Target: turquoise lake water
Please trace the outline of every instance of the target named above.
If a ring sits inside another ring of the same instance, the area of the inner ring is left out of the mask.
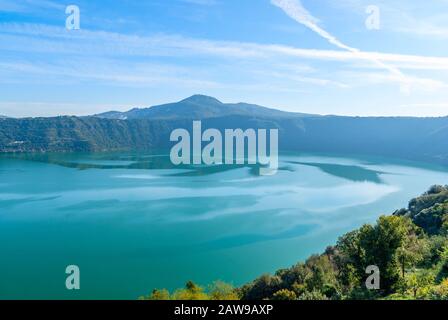
[[[244,166],[192,167],[174,168],[165,154],[70,154],[0,156],[0,299],[135,299],[150,292],[154,288],[178,288],[190,279],[204,285],[218,279],[239,285],[265,273],[288,267],[314,253],[320,253],[344,233],[407,205],[408,200],[424,192],[433,184],[447,184],[448,170],[434,166],[389,159],[343,157],[339,156],[286,154],[280,155],[280,171],[274,176],[257,176],[257,168]],[[65,267],[72,264],[80,266],[81,291],[68,291],[65,287]]]

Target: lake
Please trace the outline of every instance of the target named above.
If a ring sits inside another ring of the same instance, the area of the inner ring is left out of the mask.
[[[258,176],[258,168],[249,166],[173,167],[165,152],[144,154],[126,153],[92,154],[4,155],[0,159],[0,299],[135,299],[150,292],[154,288],[178,288],[190,279],[204,286],[217,279],[240,285],[263,274],[290,266],[314,253],[321,253],[327,246],[335,243],[339,236],[366,223],[372,223],[382,214],[388,214],[407,205],[408,200],[424,192],[433,184],[447,184],[448,169],[431,165],[393,159],[309,154],[281,153],[279,172],[273,176]],[[74,264],[81,268],[81,291],[68,291],[65,287],[65,267]]]

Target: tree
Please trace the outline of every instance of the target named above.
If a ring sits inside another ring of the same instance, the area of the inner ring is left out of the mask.
[[[437,286],[432,287],[431,290],[431,299],[436,300],[448,300],[448,279],[444,279],[441,284]]]
[[[306,277],[304,282],[308,291],[312,291],[317,290],[323,293],[327,293],[325,289],[329,289],[328,293],[333,295],[333,291],[329,288],[333,288],[337,283],[334,267],[329,258],[325,253],[324,255],[313,255],[306,261],[305,266],[309,271]]]
[[[441,230],[445,235],[448,234],[448,214],[445,214],[442,218],[442,226]]]
[[[448,247],[443,247],[440,251],[440,260],[436,267],[437,269],[437,279],[439,282],[444,280],[444,279],[448,277]]]
[[[170,300],[170,294],[168,290],[164,289],[158,290],[160,289],[154,289],[151,294],[150,296],[144,297],[140,297],[139,300]]]
[[[399,284],[401,276],[401,271],[399,259],[401,253],[402,262],[405,266],[409,264],[412,259],[416,260],[415,256],[410,254],[414,252],[410,244],[409,239],[413,237],[416,231],[412,223],[408,218],[396,216],[383,216],[378,219],[376,226],[369,225],[365,225],[357,231],[348,234],[340,239],[338,243],[338,248],[342,255],[339,264],[344,264],[342,267],[342,275],[338,276],[350,287],[358,287],[362,286],[366,278],[365,270],[368,266],[373,265],[377,266],[380,270],[381,274],[381,290],[386,294],[393,292],[394,288]]]
[[[360,244],[360,230],[356,230],[351,232],[350,232],[339,238],[336,247],[336,251],[334,259],[338,270],[337,278],[345,289],[346,295],[355,288],[360,287],[364,276],[363,268],[364,266],[364,250]]]
[[[411,292],[413,298],[416,299],[418,298],[423,299],[428,296],[432,284],[433,284],[435,277],[430,272],[424,271],[419,272],[413,273],[407,276],[405,281],[407,290]]]
[[[193,282],[192,281],[188,281],[184,289],[179,289],[174,292],[172,296],[174,301],[175,300],[209,300],[209,296],[205,293],[203,288],[197,285]]]
[[[274,276],[267,274],[260,277],[251,283],[242,287],[241,290],[241,295],[243,300],[261,300],[271,298],[273,294],[282,288],[282,281],[280,277],[276,275]]]
[[[284,289],[280,290],[275,293],[274,294],[272,298],[274,300],[281,300],[288,301],[297,300],[297,296],[296,296],[295,292],[291,291],[287,289]]]
[[[308,291],[304,293],[300,296],[299,295],[298,300],[329,300],[322,292],[315,290],[310,292]]]
[[[428,242],[424,239],[420,239],[415,233],[411,233],[406,239],[402,246],[399,247],[397,252],[398,258],[400,264],[401,272],[403,278],[405,277],[405,273],[407,268],[411,268],[415,266],[422,261],[429,250]]]
[[[232,285],[226,283],[221,281],[216,281],[210,285],[208,291],[209,295],[212,300],[237,300],[239,299],[238,295]]]

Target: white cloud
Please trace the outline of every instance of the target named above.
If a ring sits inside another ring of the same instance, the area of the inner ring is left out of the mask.
[[[329,50],[309,49],[303,49],[285,46],[276,45],[264,46],[266,51],[271,51],[280,54],[291,56],[313,59],[343,61],[366,61],[379,60],[392,63],[405,63],[412,64],[415,68],[426,69],[444,69],[448,68],[448,57],[436,57],[426,56],[410,55],[394,54],[375,52],[357,52],[356,54],[349,52]]]
[[[448,38],[448,14],[446,13],[448,9],[448,1],[444,0],[426,0],[424,5],[416,1],[406,1],[406,3],[395,1],[376,0],[375,3],[381,10],[382,24],[381,28],[389,32],[404,33],[409,36],[422,37],[436,39],[443,39]],[[342,0],[334,1],[328,0],[329,5],[346,8],[349,10],[357,13],[365,18],[365,8],[369,5],[373,4],[371,0]],[[431,7],[431,11],[426,9]]]
[[[342,61],[353,62],[379,60],[393,64],[407,64],[419,69],[448,69],[448,57],[441,57],[384,53],[360,51],[354,52],[346,51],[311,49],[305,49],[282,45],[272,44],[260,44],[248,42],[217,41],[162,34],[150,36],[141,36],[99,31],[80,30],[75,32],[68,32],[64,28],[37,24],[26,24],[2,23],[0,27],[0,50],[34,53],[63,54],[70,54],[94,56],[116,56],[139,57],[202,55],[233,59],[238,58],[247,58],[292,57],[316,60]]]
[[[428,84],[430,80],[428,79],[419,79],[415,77],[409,77],[402,73],[397,67],[386,64],[381,60],[371,54],[364,54],[359,49],[346,45],[331,34],[317,25],[318,20],[309,13],[303,6],[300,0],[271,0],[272,4],[280,8],[290,17],[299,23],[307,27],[332,44],[341,49],[343,49],[351,53],[355,56],[361,56],[369,58],[374,63],[392,73],[390,79],[399,83],[402,92],[408,94],[411,90],[411,86],[417,86],[423,83]]]
[[[322,37],[332,44],[342,49],[352,52],[358,52],[359,50],[346,45],[340,41],[335,37],[317,25],[319,20],[311,15],[303,6],[299,0],[271,0],[272,4],[280,8],[290,17],[299,23],[304,25]]]
[[[408,23],[395,26],[393,28],[394,31],[411,35],[423,37],[428,37],[444,39],[448,38],[448,25],[437,25],[430,21],[420,21],[413,17],[408,16]],[[445,18],[448,19],[448,17]]]
[[[244,42],[218,41],[160,34],[149,36],[139,36],[100,31],[82,30],[70,32],[61,27],[35,24],[14,24],[2,23],[0,27],[0,51],[7,52],[8,59],[3,58],[0,64],[1,81],[11,83],[41,81],[52,81],[56,83],[79,80],[103,83],[128,87],[140,87],[162,85],[174,85],[200,92],[208,89],[227,88],[237,88],[251,90],[258,87],[262,87],[281,92],[306,90],[306,86],[326,86],[340,88],[356,87],[373,83],[394,84],[403,80],[399,74],[391,73],[376,73],[368,69],[384,70],[383,66],[376,64],[372,65],[371,61],[380,61],[395,66],[410,66],[414,69],[425,70],[448,70],[448,57],[439,57],[393,54],[375,52],[305,49],[282,45]],[[413,85],[412,89],[428,91],[441,89],[446,90],[444,81],[408,75],[405,80]],[[157,62],[159,57],[188,57],[191,61],[188,66],[181,68],[176,64]],[[320,60],[337,66],[335,71],[327,72],[321,68]],[[206,68],[203,64],[204,59],[213,59],[213,68]],[[11,58],[17,52],[29,59]],[[348,78],[344,72],[348,68],[354,72]],[[253,74],[261,70],[266,74],[259,77]],[[364,67],[367,62],[371,68]],[[281,65],[289,65],[286,69]],[[290,68],[295,64],[298,68]],[[276,82],[269,84],[275,78]]]
[[[41,83],[49,82],[66,83],[84,81],[98,82],[129,87],[148,87],[156,85],[175,86],[189,88],[195,88],[200,87],[205,89],[219,87],[218,83],[213,81],[195,77],[190,73],[190,69],[152,63],[121,63],[118,61],[106,59],[105,60],[77,59],[68,61],[60,60],[49,63],[9,62],[4,62],[0,63],[0,72],[6,76],[0,79],[0,83],[15,83],[24,78],[30,83],[36,82]]]

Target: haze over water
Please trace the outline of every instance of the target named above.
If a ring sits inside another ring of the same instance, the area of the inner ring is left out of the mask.
[[[408,200],[424,192],[433,184],[447,184],[448,169],[390,159],[344,157],[327,155],[280,154],[280,168],[275,176],[257,176],[258,168],[249,166],[173,167],[166,154],[115,154],[24,155],[0,156],[0,299],[32,299],[67,298],[134,299],[156,288],[174,289],[191,280],[203,285],[218,279],[240,285],[264,273],[290,266],[314,253],[320,253],[344,233],[407,205]],[[81,290],[76,292],[65,290],[65,267],[72,264],[79,265],[81,272]]]

